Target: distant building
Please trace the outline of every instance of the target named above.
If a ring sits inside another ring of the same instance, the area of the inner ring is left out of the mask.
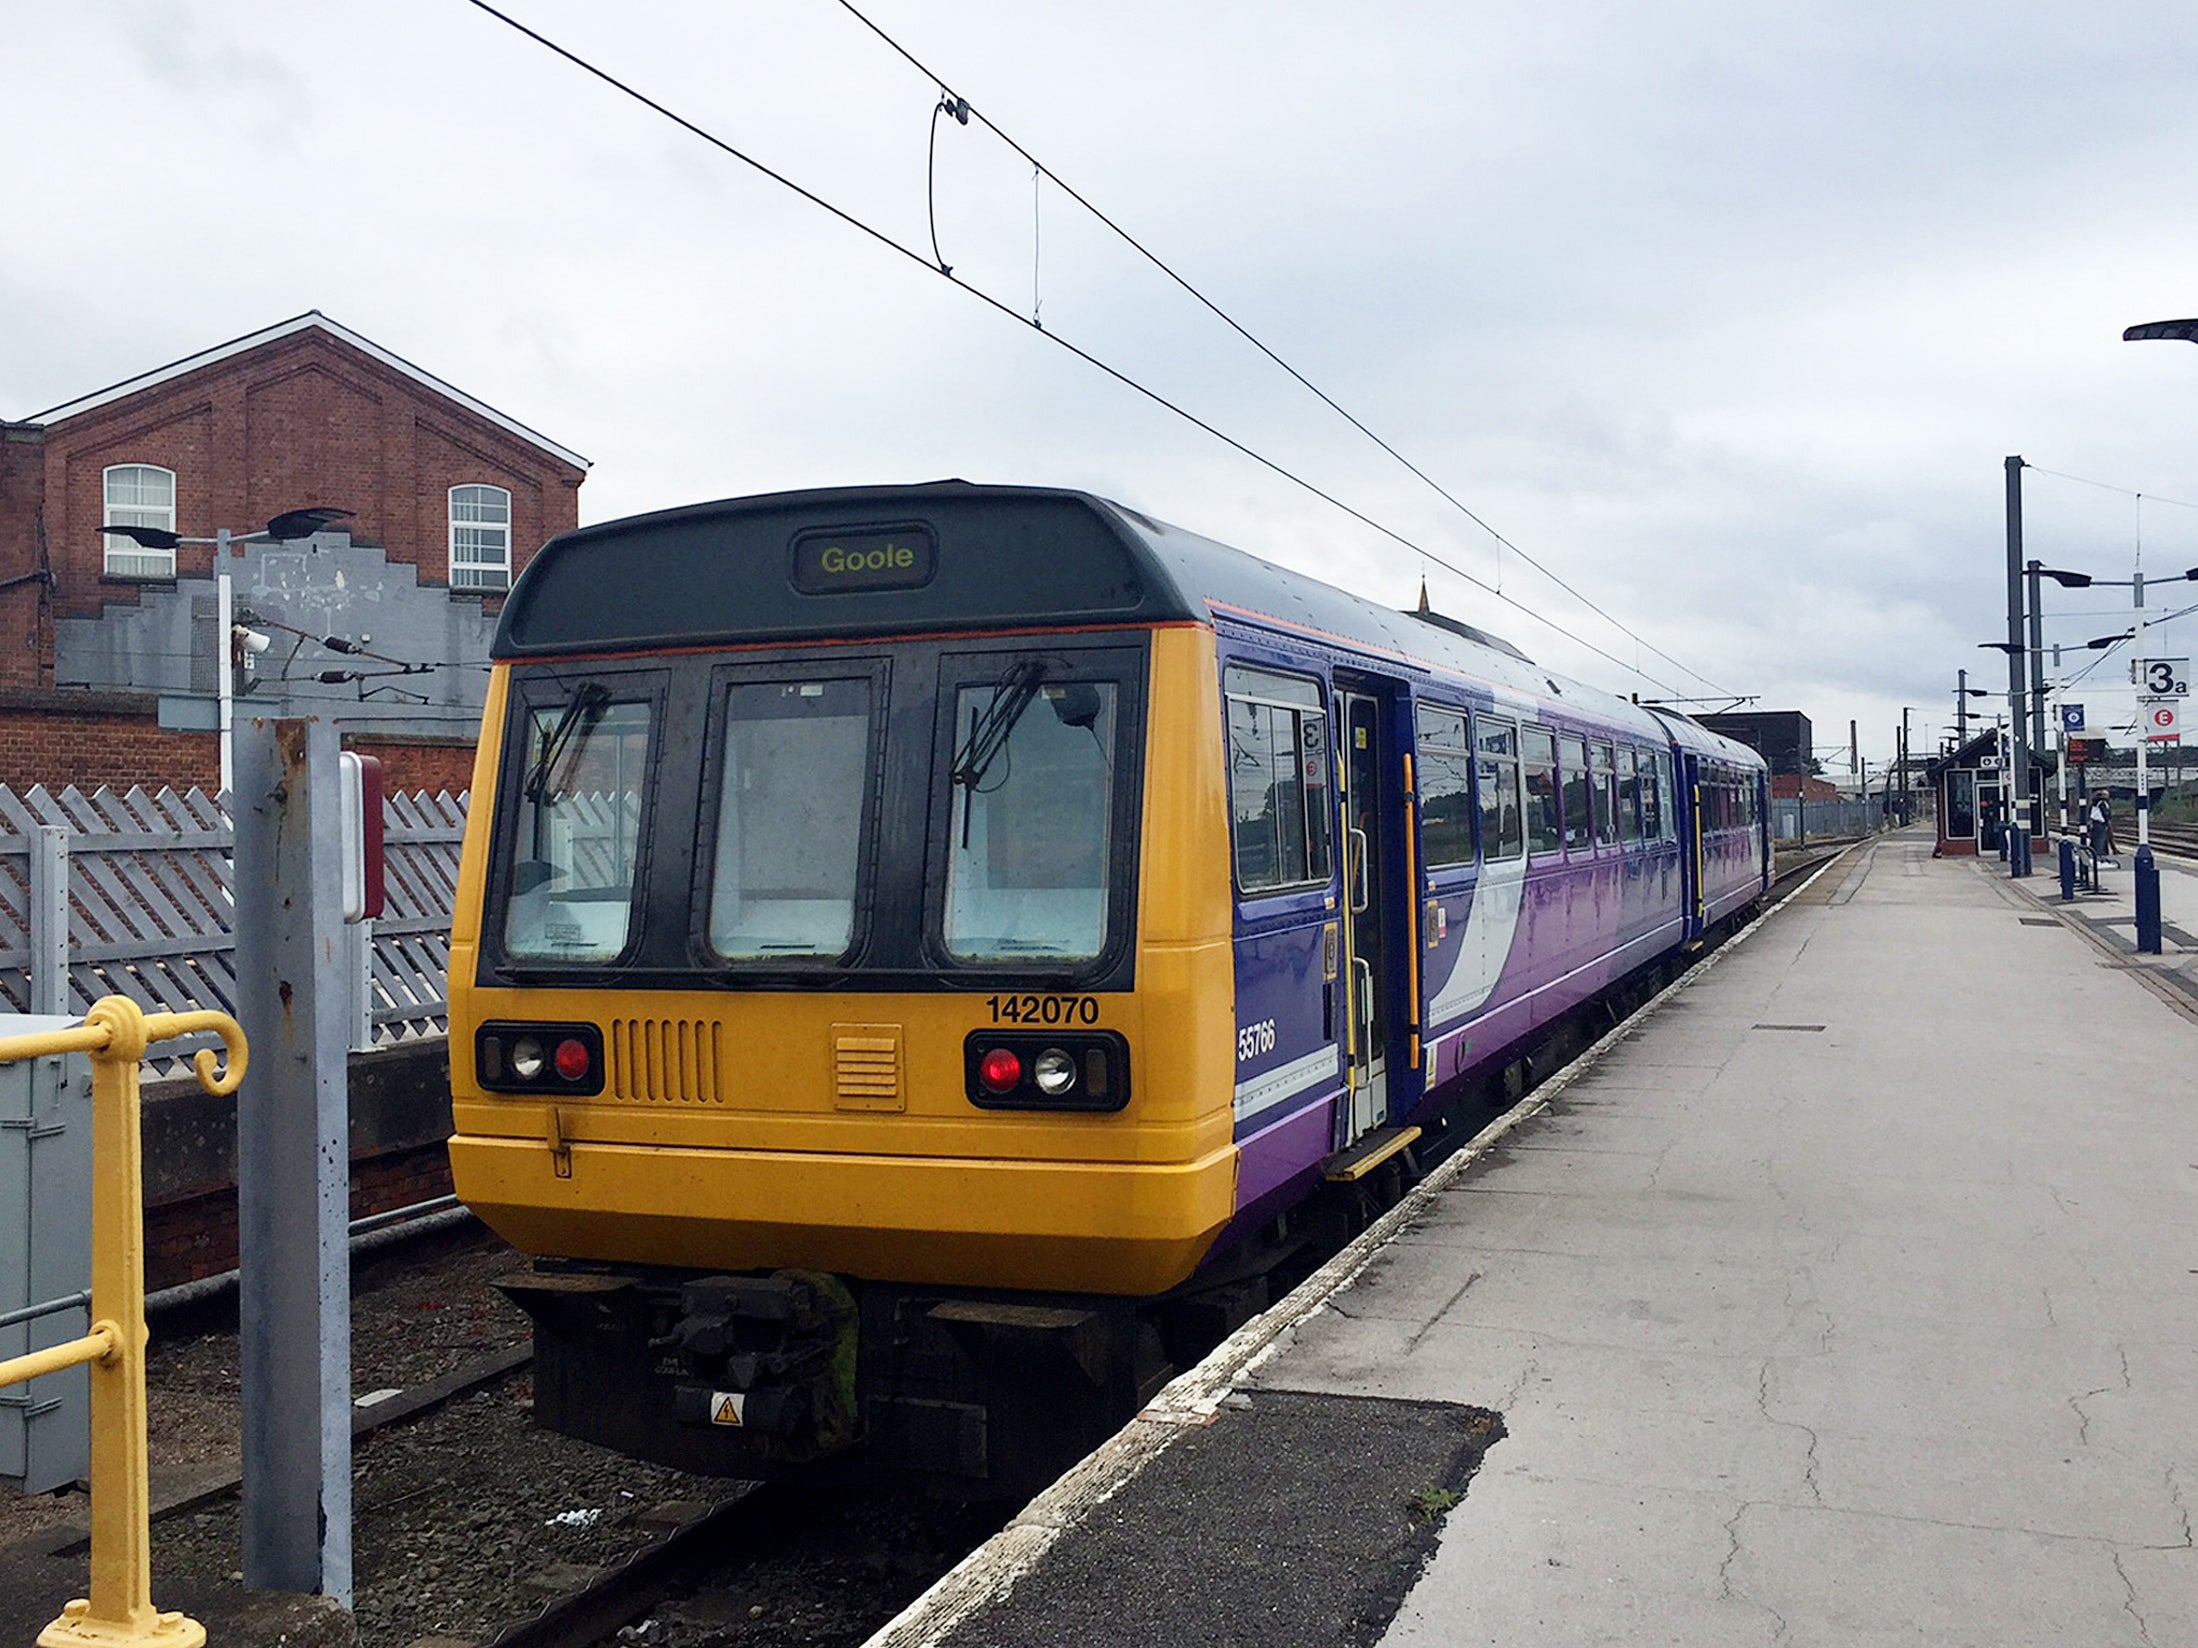
[[[1696,715],[1695,719],[1714,732],[1751,746],[1763,755],[1773,774],[1811,772],[1813,765],[1812,731],[1808,717],[1798,711],[1735,712]]]
[[[490,636],[510,581],[545,539],[576,526],[586,459],[314,310],[0,428],[0,784],[214,785],[217,761],[210,732],[164,730],[214,699],[229,647],[216,633],[214,549],[200,544],[153,550],[101,528],[126,523],[198,538],[253,532],[284,512],[318,505],[350,511],[350,518],[306,540],[238,544],[230,568],[235,606],[273,642],[238,679],[237,715],[324,714],[343,722],[347,741],[382,754],[392,787],[460,788],[468,780]],[[325,648],[324,635],[364,645],[377,659]],[[347,670],[365,678],[324,683],[322,673]]]
[[[1841,787],[1830,781],[1802,773],[1774,770],[1769,781],[1770,793],[1774,798],[1789,799],[1800,798],[1807,801],[1836,801],[1846,798]]]

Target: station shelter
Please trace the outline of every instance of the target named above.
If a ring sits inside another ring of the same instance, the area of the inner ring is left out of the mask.
[[[1973,856],[1981,850],[1997,852],[2006,821],[2005,748],[2001,730],[1990,726],[1926,767],[1927,774],[1937,793],[1937,838],[1933,856]]]

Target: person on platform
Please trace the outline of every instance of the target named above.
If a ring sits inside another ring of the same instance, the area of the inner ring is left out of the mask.
[[[2112,826],[2111,811],[2107,799],[2103,795],[2094,800],[2089,815],[2092,854],[2099,867],[2112,868],[2116,866],[2110,856],[2112,849]]]

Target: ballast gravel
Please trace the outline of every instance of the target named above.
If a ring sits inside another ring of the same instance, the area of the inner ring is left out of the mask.
[[[525,1366],[424,1415],[360,1437],[353,1452],[354,1604],[360,1648],[409,1648],[426,1640],[478,1644],[725,1497],[734,1484],[629,1460],[533,1426],[531,1376]],[[749,1549],[727,1549],[606,1645],[693,1648],[858,1644],[999,1525],[1003,1516],[936,1505],[914,1495],[852,1490],[791,1495]],[[354,1280],[353,1393],[412,1390],[529,1338],[527,1320],[493,1285],[526,1261],[493,1240],[388,1258]],[[215,1472],[235,1459],[239,1442],[237,1344],[233,1330],[192,1333],[157,1325],[149,1362],[149,1419],[156,1480],[182,1466]],[[153,1575],[241,1577],[241,1514],[233,1492],[154,1524]],[[0,1493],[0,1546],[58,1522],[86,1520],[85,1497],[76,1492],[30,1498]]]

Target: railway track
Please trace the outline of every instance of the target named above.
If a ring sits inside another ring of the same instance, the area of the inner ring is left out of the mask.
[[[2150,841],[2156,852],[2189,858],[2198,858],[2198,823],[2167,823],[2154,821],[2149,826]],[[2128,850],[2134,851],[2134,837],[2127,845]],[[2117,836],[2117,848],[2124,846]]]

